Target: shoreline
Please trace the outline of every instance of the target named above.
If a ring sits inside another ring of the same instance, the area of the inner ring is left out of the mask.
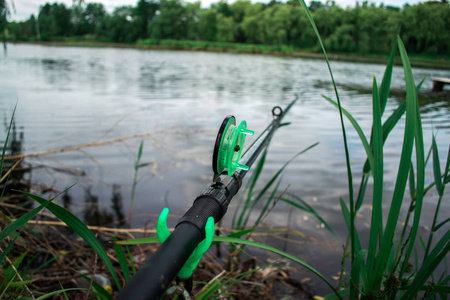
[[[280,56],[296,58],[325,59],[323,54],[310,51],[296,51],[290,52],[237,49],[212,47],[196,47],[177,45],[140,45],[136,43],[119,43],[91,41],[7,41],[7,44],[28,44],[52,46],[65,47],[72,47],[127,48],[132,48],[142,50],[159,50],[182,51],[200,51],[218,53],[253,54],[260,55]],[[388,58],[388,54],[370,54],[366,55],[352,54],[344,54],[328,53],[328,57],[330,61],[342,61],[364,63],[385,64]],[[410,62],[412,67],[423,68],[430,68],[444,70],[450,70],[450,60],[444,58],[436,59],[410,56]],[[398,56],[394,61],[394,65],[401,65],[401,61]]]

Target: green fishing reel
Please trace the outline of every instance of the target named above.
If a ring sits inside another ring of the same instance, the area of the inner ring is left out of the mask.
[[[247,129],[247,123],[243,120],[237,127],[235,117],[230,115],[226,117],[222,123],[217,136],[214,149],[212,165],[214,173],[219,176],[226,168],[229,177],[233,175],[237,169],[245,170],[245,171],[249,169],[249,167],[240,163],[239,163],[242,153],[246,134],[247,135],[253,135],[254,131]]]

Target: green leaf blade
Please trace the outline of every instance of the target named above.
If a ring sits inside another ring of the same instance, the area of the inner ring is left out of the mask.
[[[383,224],[382,200],[383,192],[383,135],[381,123],[381,107],[376,80],[374,77],[373,86],[373,145],[374,161],[372,171],[374,180],[372,213],[370,231],[367,265],[367,272],[372,272],[374,266],[376,254],[379,244],[379,239],[383,234],[382,224]]]
[[[121,246],[116,243],[114,243],[114,247],[117,257],[119,261],[119,264],[121,268],[125,281],[126,282],[128,282],[130,279],[130,275],[126,258],[125,254]],[[113,241],[116,242],[118,241],[116,237],[113,237]]]
[[[436,189],[438,193],[441,197],[443,196],[444,188],[444,186],[441,179],[442,175],[440,167],[440,163],[438,150],[435,137],[433,135],[432,140],[432,144],[433,164],[433,172],[435,183]]]

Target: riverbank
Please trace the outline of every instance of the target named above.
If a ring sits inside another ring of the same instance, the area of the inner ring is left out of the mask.
[[[5,272],[0,272],[0,288],[0,293],[7,298],[29,297],[35,299],[38,295],[44,298],[64,294],[67,299],[89,298],[92,293],[100,299],[113,299],[134,274],[144,265],[148,258],[156,251],[158,244],[141,244],[124,247],[113,243],[113,240],[127,240],[145,236],[155,236],[156,232],[155,228],[118,228],[114,226],[89,226],[91,238],[99,241],[97,248],[87,247],[87,241],[80,238],[67,224],[50,214],[41,212],[36,217],[24,224],[20,231],[0,241],[0,248],[2,254],[6,252]],[[305,299],[316,299],[311,278],[299,279],[295,269],[288,262],[281,260],[262,260],[255,257],[242,258],[239,252],[228,254],[226,246],[217,245],[205,254],[193,274],[194,279],[192,293],[194,297],[208,294],[241,296],[247,299],[295,299],[300,295]],[[24,197],[23,193],[16,192],[0,198],[0,228],[4,228],[18,221],[20,216],[31,213],[31,207],[26,208],[22,205],[8,203],[6,200],[14,196]],[[102,262],[98,253],[106,253],[111,260],[113,272]],[[227,258],[237,264],[226,270]],[[218,227],[217,231],[230,233],[228,229]],[[115,281],[113,273],[119,275],[119,282]],[[221,258],[213,252],[222,253],[226,258]],[[173,299],[167,296],[161,299]]]
[[[161,40],[140,40],[135,43],[118,43],[94,41],[66,40],[64,41],[10,41],[7,43],[26,44],[36,44],[52,46],[93,47],[135,48],[145,50],[167,50],[190,51],[222,52],[227,53],[257,54],[318,59],[324,60],[323,54],[308,50],[302,50],[296,49],[290,46],[281,46],[229,43],[193,41]],[[388,58],[388,54],[354,54],[328,53],[328,58],[333,61],[342,61],[364,63],[385,64]],[[450,59],[442,57],[434,57],[423,55],[409,55],[410,62],[413,67],[422,68],[429,68],[446,70],[450,70]],[[397,65],[401,65],[401,61],[399,57],[393,62]]]

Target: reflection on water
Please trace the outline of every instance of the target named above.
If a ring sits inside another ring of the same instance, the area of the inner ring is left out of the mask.
[[[282,203],[276,205],[264,222],[270,227],[288,226],[307,236],[315,237],[316,243],[306,238],[303,244],[287,244],[286,249],[322,266],[319,271],[338,270],[343,240],[347,233],[340,213],[339,196],[348,199],[347,180],[341,130],[337,110],[323,99],[322,95],[335,98],[326,64],[322,61],[311,59],[217,53],[170,51],[147,51],[128,49],[53,47],[33,45],[9,45],[8,56],[0,58],[0,112],[8,117],[17,100],[16,122],[21,127],[26,139],[21,146],[23,153],[33,153],[78,145],[109,141],[138,134],[140,138],[129,138],[100,147],[87,147],[73,151],[26,159],[27,163],[46,167],[33,170],[33,181],[52,185],[59,191],[77,183],[63,199],[63,203],[80,216],[85,215],[91,224],[107,222],[125,226],[124,216],[128,216],[134,165],[141,138],[146,140],[141,161],[154,163],[139,170],[132,227],[142,226],[156,219],[163,207],[170,206],[171,212],[180,212],[190,206],[193,200],[212,180],[211,159],[212,151],[218,128],[224,117],[231,114],[246,121],[257,136],[271,120],[271,110],[274,105],[286,106],[299,93],[300,99],[285,118],[291,125],[281,128],[273,138],[261,178],[261,184],[266,183],[288,159],[318,141],[318,146],[297,158],[286,168],[279,188],[299,196],[314,207],[335,230],[340,238],[335,240],[315,219]],[[385,67],[381,65],[331,62],[343,106],[353,114],[367,136],[371,129],[372,108],[371,89],[374,74],[380,83]],[[448,99],[424,96],[419,97],[423,121],[425,148],[430,149],[432,133],[436,133],[440,157],[446,159],[450,137],[450,109]],[[391,199],[396,178],[405,120],[400,120],[397,128],[392,131],[385,145],[385,197]],[[356,179],[360,175],[366,156],[357,133],[346,121],[352,168]],[[386,107],[385,120],[403,100],[405,87],[403,69],[394,66],[392,84],[393,91]],[[450,77],[450,71],[423,69],[412,69],[417,84],[426,76],[421,91],[431,91],[432,83],[429,77]],[[425,200],[424,220],[430,219],[437,200],[431,193]],[[361,213],[361,230],[365,231],[371,195],[369,191]],[[450,203],[446,202],[441,205],[442,215],[450,215]],[[229,225],[234,208],[233,202],[223,224]],[[430,165],[426,173],[428,185],[434,176]],[[169,226],[173,226],[178,218],[168,218]]]
[[[119,227],[123,227],[127,224],[126,223],[125,217],[123,211],[123,200],[122,196],[120,192],[120,187],[117,185],[113,185],[112,193],[112,208],[115,214],[117,222]]]
[[[99,196],[95,195],[91,192],[91,187],[84,188],[84,201],[82,217],[85,224],[93,226],[107,226],[119,228],[124,228],[127,224],[123,209],[123,198],[120,191],[120,187],[115,184],[112,188],[111,204],[102,205],[99,201]],[[69,191],[64,193],[62,197],[63,203],[63,207],[69,210],[72,210],[72,197]]]
[[[107,225],[111,225],[113,222],[113,215],[105,209],[100,209],[99,207],[98,196],[92,195],[90,188],[85,188],[85,207],[83,213],[83,218],[87,225],[98,226]]]
[[[2,200],[6,203],[19,206],[7,208],[5,207],[0,207],[0,211],[6,213],[7,209],[16,216],[21,216],[25,212],[18,207],[27,208],[32,208],[34,204],[30,201],[27,201],[26,196],[15,192],[18,190],[26,192],[30,192],[31,182],[30,168],[25,165],[24,161],[21,160],[17,161],[4,161],[1,174],[2,181],[0,185],[0,190],[2,194]],[[9,134],[8,141],[4,150],[5,152],[5,156],[21,154],[24,142],[24,127],[16,127],[16,122],[14,119],[11,124],[11,128]],[[4,121],[4,128],[5,138],[8,134],[8,130],[10,127],[10,121],[5,118]],[[1,145],[5,144],[5,140],[0,141]],[[10,172],[11,169],[15,170]]]
[[[0,207],[0,210],[8,214],[11,213],[16,217],[20,216],[26,211],[22,209],[33,208],[33,202],[26,198],[26,196],[16,191],[30,192],[32,188],[36,191],[36,186],[33,186],[31,179],[33,171],[36,167],[41,168],[48,168],[44,165],[37,166],[27,165],[22,159],[17,160],[8,160],[4,161],[1,178],[6,177],[0,186],[2,193],[3,201],[8,204],[18,206],[16,207],[7,206],[9,211],[7,213],[4,207]],[[123,198],[121,194],[120,186],[114,184],[111,189],[112,193],[111,198],[111,203],[104,208],[100,208],[99,197],[93,194],[90,187],[85,187],[84,201],[83,220],[87,225],[100,226],[107,226],[122,227],[126,226],[126,221],[123,210]],[[15,119],[11,124],[11,129],[9,133],[8,142],[5,149],[5,156],[21,155],[24,142],[24,127],[17,128]],[[61,196],[63,207],[72,211],[72,197],[69,190]],[[73,174],[77,176],[85,176],[83,174],[60,168],[51,168],[55,172]],[[50,196],[54,191],[54,188],[49,186],[40,186],[39,188],[43,194],[50,192]],[[4,124],[6,136],[8,133],[9,125],[6,118]],[[109,212],[112,208],[113,213]]]

